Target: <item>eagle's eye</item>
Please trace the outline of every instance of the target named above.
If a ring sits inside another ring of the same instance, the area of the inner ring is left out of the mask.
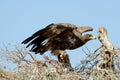
[[[88,35],[89,39],[91,40],[96,39],[96,37],[92,35]]]
[[[91,35],[89,35],[89,37],[94,37]]]

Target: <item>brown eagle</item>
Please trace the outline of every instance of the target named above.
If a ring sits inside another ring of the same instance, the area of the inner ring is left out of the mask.
[[[58,60],[62,63],[65,63],[70,65],[69,58],[65,51],[66,49],[70,50],[75,49],[82,46],[87,42],[90,40],[95,39],[95,37],[94,36],[90,34],[86,34],[82,35],[82,33],[86,32],[91,31],[94,29],[92,28],[87,26],[77,27],[76,25],[67,23],[56,23],[58,24],[53,23],[44,28],[38,31],[31,36],[26,39],[21,43],[23,44],[27,44],[28,42],[28,45],[26,47],[32,46],[30,51],[37,53],[35,54],[39,53],[42,54],[47,51],[50,50],[52,54],[56,55],[58,56]]]

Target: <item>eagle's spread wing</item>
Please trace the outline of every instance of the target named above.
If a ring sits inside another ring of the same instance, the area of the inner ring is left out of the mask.
[[[82,33],[90,31],[93,31],[93,28],[92,27],[84,26],[80,26],[82,27],[78,27],[77,30],[78,30]]]
[[[45,40],[52,38],[63,32],[63,31],[68,29],[69,30],[73,30],[73,28],[76,28],[75,25],[62,23],[56,24],[52,24],[54,23],[51,24],[44,28],[38,31],[28,38],[23,41],[22,44],[25,44],[30,43],[25,47],[30,47],[28,46],[33,45],[33,48],[32,46],[31,50],[35,48],[35,47],[39,47],[41,43],[45,42]]]
[[[40,43],[45,39],[50,37],[54,35],[54,36],[58,34],[63,30],[65,29],[56,29],[56,25],[55,24],[51,24],[47,26],[47,27],[42,29],[38,31],[28,38],[21,43],[24,43],[25,44],[32,40],[35,41],[36,42],[38,38],[42,39],[44,39],[40,41]],[[31,42],[31,44],[33,43],[35,42]],[[35,38],[36,38],[37,39],[35,39]],[[33,39],[34,39],[34,40],[33,40]]]

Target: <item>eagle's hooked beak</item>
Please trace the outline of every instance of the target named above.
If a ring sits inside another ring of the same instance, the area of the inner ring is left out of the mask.
[[[97,38],[93,35],[91,35],[90,38],[91,40],[95,40]]]

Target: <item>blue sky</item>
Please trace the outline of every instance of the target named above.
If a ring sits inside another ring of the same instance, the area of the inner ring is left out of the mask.
[[[47,26],[48,24],[53,23],[70,23],[74,24],[78,26],[87,26],[85,25],[92,26],[94,29],[94,31],[90,33],[97,35],[97,31],[100,26],[104,26],[106,27],[108,31],[108,35],[111,42],[115,45],[119,47],[120,45],[120,41],[119,43],[120,37],[119,38],[120,30],[120,0],[58,0],[60,1],[56,0],[0,0],[0,38],[0,47],[3,47],[3,43],[8,44],[10,43],[11,45],[20,44],[23,40],[31,35],[38,30],[43,28]],[[69,54],[71,59],[71,63],[76,64],[80,61],[79,60],[83,58],[84,56],[82,51],[80,47],[79,49],[68,51]],[[98,40],[88,42],[85,46],[86,46],[93,52],[95,48],[99,46],[100,44]]]

